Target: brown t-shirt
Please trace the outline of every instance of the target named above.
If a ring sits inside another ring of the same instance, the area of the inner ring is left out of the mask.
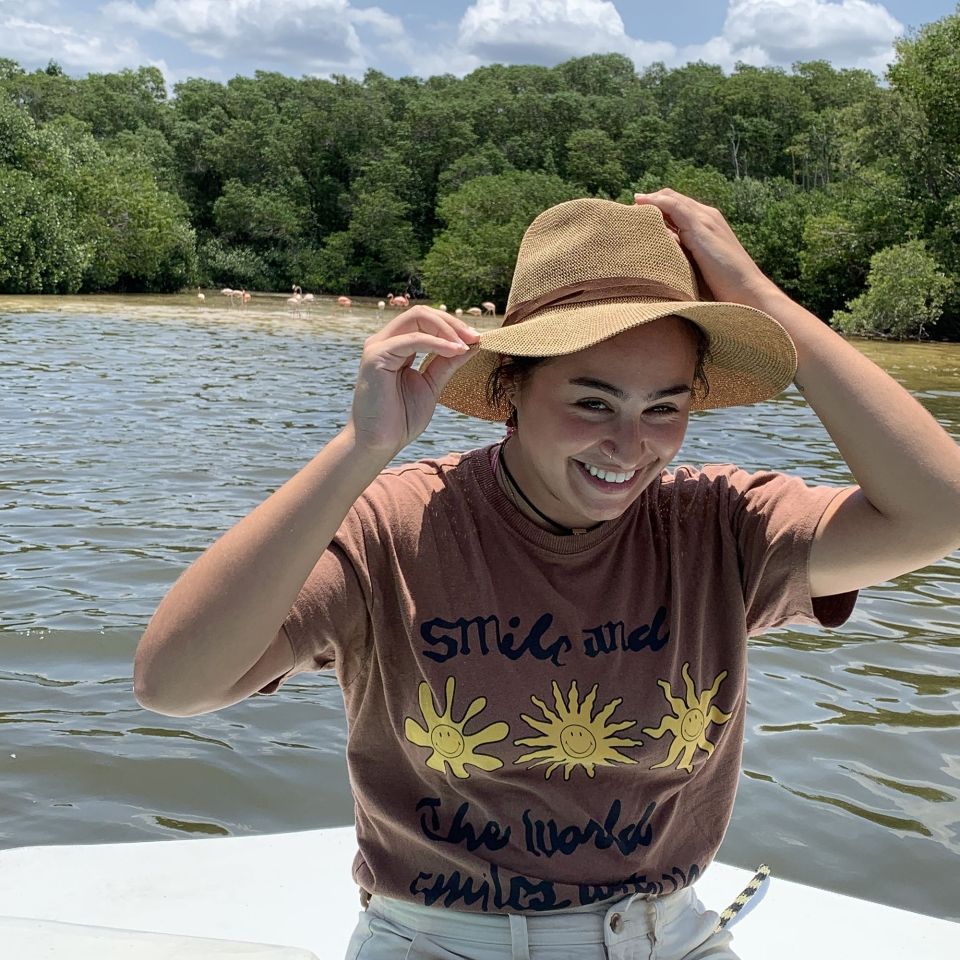
[[[367,891],[438,907],[491,912],[536,912],[573,907],[635,892],[661,894],[692,883],[714,857],[728,823],[738,782],[746,700],[746,636],[789,623],[841,624],[851,612],[857,594],[810,601],[807,573],[808,552],[818,521],[839,488],[808,488],[801,479],[715,466],[662,474],[622,516],[582,535],[555,536],[530,522],[503,495],[491,469],[491,448],[386,470],[358,500],[304,586],[285,624],[297,661],[291,673],[334,668],[343,689],[349,733],[347,757],[355,799],[359,848],[353,876]]]

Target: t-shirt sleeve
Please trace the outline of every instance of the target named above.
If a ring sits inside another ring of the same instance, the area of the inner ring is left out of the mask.
[[[363,530],[355,510],[351,509],[330,545],[323,553],[306,580],[282,626],[293,650],[294,662],[290,670],[263,688],[262,693],[274,693],[284,681],[300,673],[335,669],[341,685],[348,685],[362,669],[370,650],[369,590],[367,584]]]
[[[748,632],[754,634],[789,624],[809,624],[833,627],[841,625],[850,616],[858,595],[857,591],[825,597],[812,598],[809,589],[809,557],[816,529],[829,504],[847,488],[808,485],[800,478],[773,472],[750,473],[735,469],[728,476],[730,517],[739,552]]]

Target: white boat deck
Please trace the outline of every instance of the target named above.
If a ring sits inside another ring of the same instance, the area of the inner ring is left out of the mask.
[[[356,843],[351,827],[264,836],[105,845],[32,847],[0,851],[0,956],[7,960],[198,960],[308,960],[312,957],[335,960],[343,956],[359,910],[358,894],[349,874]],[[734,947],[743,960],[895,960],[960,960],[960,925],[773,878],[764,887],[762,902],[741,914],[734,928]],[[711,909],[722,910],[752,878],[749,871],[714,863],[696,885],[701,900]]]

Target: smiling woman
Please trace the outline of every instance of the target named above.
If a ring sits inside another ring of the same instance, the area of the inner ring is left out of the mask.
[[[353,870],[366,907],[349,948],[350,960],[445,956],[547,960],[562,941],[571,960],[646,956],[653,936],[662,960],[734,959],[731,934],[699,903],[693,885],[715,856],[734,807],[745,724],[747,636],[792,623],[832,628],[849,617],[859,587],[923,565],[960,542],[960,454],[947,436],[900,387],[765,279],[718,213],[670,190],[627,205],[589,198],[562,203],[539,214],[523,237],[503,324],[481,334],[450,314],[420,306],[401,312],[365,342],[348,423],[301,471],[205,552],[165,597],[138,646],[134,683],[143,705],[171,715],[205,712],[277,686],[302,671],[335,670],[344,694],[359,851]],[[795,379],[834,438],[860,486],[818,488],[776,472],[747,473],[730,464],[670,468],[693,411],[769,399]],[[386,469],[391,460],[426,428],[439,402],[466,415],[509,424],[508,436],[493,446]]]

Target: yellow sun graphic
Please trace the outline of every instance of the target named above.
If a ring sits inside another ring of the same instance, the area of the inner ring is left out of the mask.
[[[615,748],[639,746],[642,741],[612,736],[616,733],[635,725],[636,721],[626,721],[605,725],[622,701],[621,697],[611,701],[594,717],[590,717],[599,687],[596,683],[581,704],[575,679],[571,684],[566,703],[557,682],[552,683],[556,712],[551,711],[541,699],[531,696],[531,701],[543,712],[545,722],[523,714],[521,719],[543,735],[514,741],[515,745],[540,748],[519,758],[514,763],[533,761],[533,766],[550,763],[545,772],[545,780],[549,778],[557,767],[564,766],[564,779],[569,780],[572,770],[578,765],[582,766],[590,778],[595,777],[594,765],[610,765],[616,762],[633,764],[637,761],[619,753]]]
[[[455,677],[449,676],[445,686],[445,705],[441,715],[436,712],[428,683],[422,681],[418,688],[419,706],[426,725],[426,730],[410,717],[405,718],[405,739],[418,746],[431,747],[432,752],[425,765],[445,774],[447,764],[458,779],[468,778],[467,763],[489,772],[504,765],[501,760],[491,756],[475,753],[475,748],[480,745],[504,740],[509,735],[509,726],[503,722],[496,722],[472,734],[466,734],[464,728],[468,722],[486,707],[486,698],[480,697],[472,701],[460,721],[455,721],[452,716],[455,687]]]
[[[706,739],[705,730],[709,723],[723,724],[733,715],[721,711],[715,706],[710,705],[710,701],[717,693],[720,685],[727,675],[727,670],[718,675],[710,688],[697,697],[694,685],[689,674],[689,662],[683,664],[682,674],[686,687],[686,702],[674,696],[669,682],[664,680],[657,681],[676,716],[664,715],[658,728],[643,728],[642,732],[658,739],[668,732],[673,733],[675,738],[666,759],[650,768],[655,769],[671,766],[680,757],[676,767],[693,773],[692,760],[697,749],[703,749],[709,756],[714,750],[714,745]]]

